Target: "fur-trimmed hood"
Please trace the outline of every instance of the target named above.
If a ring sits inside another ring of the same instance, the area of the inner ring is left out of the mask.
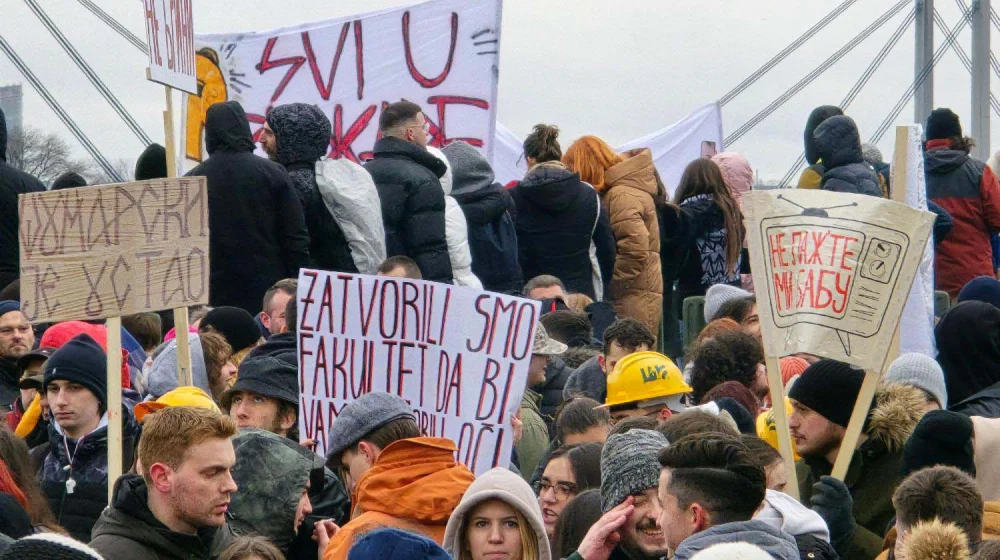
[[[868,437],[883,442],[890,452],[901,451],[905,443],[924,414],[926,398],[921,390],[912,386],[896,384],[882,384],[876,391],[872,408],[866,427]]]
[[[913,527],[909,536],[903,546],[904,555],[907,560],[967,560],[971,557],[966,535],[954,524],[941,522],[938,518],[929,522],[919,523]]]

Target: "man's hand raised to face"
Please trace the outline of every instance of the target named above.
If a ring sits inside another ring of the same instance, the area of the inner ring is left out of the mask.
[[[586,560],[607,560],[617,546],[621,539],[620,530],[634,510],[634,498],[630,495],[625,501],[607,512],[590,528],[576,552]]]

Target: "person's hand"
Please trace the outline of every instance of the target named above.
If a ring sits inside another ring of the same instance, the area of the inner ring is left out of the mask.
[[[305,439],[300,442],[301,446],[306,448],[307,449],[311,450],[315,450],[316,443],[314,439]]]
[[[519,408],[517,413],[511,417],[511,425],[513,433],[513,442],[515,446],[519,444],[522,438],[523,434],[523,422],[521,418],[521,413]]]
[[[856,527],[856,523],[853,516],[853,500],[849,490],[843,482],[830,476],[822,476],[819,482],[813,484],[813,493],[810,499],[811,509],[819,514],[826,522],[830,531],[831,543],[836,543],[850,536]]]
[[[578,554],[585,560],[607,560],[621,540],[621,535],[619,531],[634,510],[634,498],[629,496],[625,501],[603,515],[589,530],[577,550]]]
[[[314,528],[312,539],[318,543],[318,556],[322,557],[329,542],[336,534],[340,529],[339,525],[328,519],[316,521]]]

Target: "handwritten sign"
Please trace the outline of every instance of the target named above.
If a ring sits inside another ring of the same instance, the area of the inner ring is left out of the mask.
[[[758,304],[767,355],[783,356],[798,352],[808,352],[852,363],[867,368],[880,369],[926,244],[933,221],[933,215],[890,201],[867,196],[810,190],[783,190],[748,194],[743,200],[754,281],[758,291]]]
[[[206,186],[203,176],[149,181],[25,194],[19,196],[20,269],[22,309],[32,323],[67,320],[95,319],[208,303],[209,261],[209,229]]]
[[[334,159],[345,158],[357,162],[369,159],[378,134],[379,115],[388,104],[404,98],[422,106],[429,126],[430,145],[441,147],[453,140],[462,139],[490,155],[494,133],[499,61],[501,0],[429,0],[402,7],[271,31],[196,36],[199,92],[188,97],[183,149],[189,165],[204,158],[204,118],[209,105],[222,101],[238,101],[246,111],[257,141],[271,107],[296,101],[318,105],[333,123],[328,156]]]
[[[516,413],[525,390],[539,303],[500,294],[424,281],[329,272],[305,269],[300,272],[298,292],[298,346],[300,397],[299,433],[316,441],[318,454],[326,455],[328,433],[341,410],[353,400],[374,390],[402,396],[411,406],[423,434],[452,439],[458,446],[458,459],[477,473],[508,464],[513,440],[510,418]]]
[[[195,95],[199,93],[195,59],[194,32],[192,12],[192,0],[143,0],[149,59],[147,76],[149,80]]]

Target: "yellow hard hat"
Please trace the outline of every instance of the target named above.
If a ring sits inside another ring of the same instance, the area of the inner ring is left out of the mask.
[[[756,424],[756,429],[758,437],[772,446],[773,448],[778,449],[778,438],[772,408],[762,413],[757,417]],[[793,409],[789,397],[784,397],[787,416],[791,416]],[[796,461],[800,459],[794,439],[792,439],[792,449],[794,458]]]
[[[168,392],[155,401],[149,401],[136,404],[134,413],[137,420],[142,423],[146,415],[167,407],[178,406],[187,406],[208,409],[221,414],[221,411],[211,397],[200,388],[192,386],[182,386]]]
[[[666,356],[656,352],[646,351],[631,354],[619,361],[607,379],[607,395],[605,405],[608,407],[684,394],[692,392],[692,388],[685,383],[680,369]]]

